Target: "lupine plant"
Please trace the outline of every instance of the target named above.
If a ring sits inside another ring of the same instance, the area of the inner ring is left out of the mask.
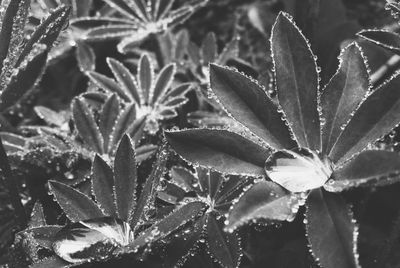
[[[0,266],[13,268],[124,267],[256,268],[261,267],[387,268],[399,266],[400,210],[399,200],[400,160],[399,150],[400,90],[399,2],[394,0],[381,1],[331,0],[305,1],[209,0],[0,0]]]
[[[85,40],[90,41],[96,41],[110,39],[122,39],[118,46],[119,52],[127,52],[130,48],[150,35],[162,32],[183,22],[195,12],[200,7],[205,4],[208,0],[200,0],[188,5],[185,5],[177,9],[172,9],[175,0],[160,1],[162,0],[153,1],[141,0],[117,0],[119,1],[106,0],[105,2],[118,12],[122,17],[112,15],[104,17],[99,17],[81,18],[74,21],[73,25],[77,27],[89,25],[98,25],[100,26],[90,28],[85,34]]]
[[[230,232],[247,222],[262,219],[268,221],[292,221],[300,206],[306,204],[305,226],[311,250],[317,262],[326,267],[358,267],[357,238],[357,225],[347,204],[338,193],[355,187],[386,184],[396,182],[399,174],[400,159],[397,153],[373,149],[373,143],[399,124],[399,100],[397,92],[400,79],[396,76],[377,89],[370,88],[368,68],[360,48],[355,42],[345,48],[340,55],[340,67],[322,91],[319,87],[318,68],[308,43],[289,15],[280,13],[273,27],[271,37],[271,51],[274,63],[278,103],[271,99],[263,88],[255,81],[233,70],[216,65],[210,65],[210,85],[215,96],[230,116],[239,122],[247,129],[247,133],[235,133],[220,129],[195,129],[167,132],[166,136],[176,152],[188,161],[231,174],[260,177],[259,181],[246,191],[231,208],[226,222],[226,230]]]
[[[189,100],[184,96],[191,88],[191,83],[185,83],[173,85],[176,69],[176,65],[173,63],[167,65],[160,70],[158,74],[155,74],[154,65],[151,59],[147,54],[143,54],[139,60],[136,77],[131,73],[129,69],[120,62],[111,58],[107,59],[107,63],[115,78],[115,80],[98,73],[94,72],[89,73],[90,79],[99,87],[109,92],[118,94],[125,104],[133,106],[136,111],[137,117],[146,117],[146,124],[145,128],[149,133],[154,134],[160,129],[159,121],[173,118],[177,116],[176,109],[180,107]]]

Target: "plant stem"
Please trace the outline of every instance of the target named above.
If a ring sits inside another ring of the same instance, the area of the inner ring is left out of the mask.
[[[2,170],[4,177],[4,182],[6,187],[9,192],[9,195],[11,200],[11,204],[15,211],[18,224],[21,229],[25,227],[27,223],[27,219],[25,210],[21,201],[17,185],[14,177],[12,173],[10,165],[4,148],[3,143],[0,136],[0,169]]]

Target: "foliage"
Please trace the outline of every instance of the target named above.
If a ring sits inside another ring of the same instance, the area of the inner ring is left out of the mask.
[[[386,7],[374,1],[334,0],[303,1],[289,0],[266,1],[152,0],[2,0],[0,7],[0,266],[45,268],[70,267],[286,267],[397,267],[400,262],[399,248],[400,226],[399,183],[400,165],[398,125],[400,121],[400,39],[398,35],[399,2],[387,0]],[[376,24],[380,29],[362,29]]]

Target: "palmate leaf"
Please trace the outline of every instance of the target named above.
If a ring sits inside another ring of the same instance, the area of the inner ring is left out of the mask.
[[[13,105],[34,86],[43,73],[46,65],[47,55],[47,48],[42,45],[36,45],[24,62],[18,67],[16,72],[10,78],[10,80],[6,86],[6,88],[3,88],[0,97],[0,112],[5,110]]]
[[[194,186],[197,184],[198,180],[193,174],[193,173],[186,169],[182,167],[173,167],[170,171],[171,182],[176,185],[183,189],[183,190],[187,192],[194,191],[199,188]]]
[[[74,222],[96,218],[100,218],[105,216],[97,204],[84,194],[73,188],[62,183],[55,181],[49,181],[49,185],[51,193],[53,194],[57,202],[63,210],[69,219]]]
[[[396,75],[392,79],[370,94],[367,99],[363,102],[337,140],[329,155],[332,161],[337,163],[338,165],[342,164],[348,159],[365,149],[369,144],[374,142],[394,128],[400,121],[398,117],[400,110],[400,93],[398,89],[400,85],[400,76]]]
[[[296,215],[299,205],[301,205],[303,198],[301,195],[295,195],[290,193],[280,186],[272,182],[266,181],[262,181],[256,183],[245,191],[243,193],[239,199],[231,208],[226,223],[225,230],[231,232],[237,228],[251,221],[258,220],[264,220],[268,222],[283,221],[292,221]]]
[[[400,158],[399,154],[395,152],[376,150],[371,150],[369,151],[365,151],[361,153],[355,158],[348,162],[341,168],[337,170],[332,174],[332,178],[325,187],[326,190],[335,192],[339,192],[361,186],[372,186],[392,184],[399,181],[400,169]]]
[[[136,200],[137,174],[135,154],[134,147],[130,138],[128,135],[124,135],[118,147],[115,157],[114,167],[115,193],[116,203],[118,211],[119,218],[124,221],[128,222],[133,212],[136,205]]]
[[[397,54],[400,54],[400,36],[398,33],[386,31],[387,30],[379,30],[369,29],[371,30],[366,30],[360,31],[357,35],[365,39],[366,40],[376,44],[393,52]]]
[[[91,80],[94,83],[99,87],[109,92],[110,93],[117,93],[123,100],[128,101],[129,101],[129,97],[119,86],[117,82],[116,82],[112,79],[106,76],[96,72],[90,72],[89,71],[88,76]]]
[[[326,86],[321,97],[322,116],[324,124],[322,124],[322,143],[323,153],[329,153],[336,141],[342,131],[343,127],[351,118],[353,112],[365,97],[369,89],[369,76],[366,64],[360,47],[355,42],[344,49],[339,57],[340,61],[340,65],[337,71]]]
[[[306,213],[306,228],[308,239],[310,243],[310,247],[314,256],[323,267],[330,268],[340,267],[347,268],[355,268],[360,267],[357,257],[357,238],[358,232],[356,224],[349,207],[339,195],[326,192],[321,189],[316,189],[311,192],[306,203],[307,210]]]
[[[176,66],[173,62],[172,64],[166,65],[160,72],[157,77],[157,79],[155,82],[154,87],[151,93],[151,103],[155,103],[159,102],[160,97],[166,96],[165,95],[166,91],[169,89],[173,81],[175,73],[176,73]]]
[[[49,250],[52,250],[52,244],[58,231],[60,231],[63,227],[64,226],[54,225],[47,225],[45,226],[44,226],[29,228],[23,231],[23,233],[26,233],[32,235],[32,237],[38,245],[40,247],[45,248]]]
[[[277,149],[296,147],[295,142],[291,139],[288,128],[282,119],[282,114],[278,112],[277,106],[267,95],[264,89],[254,81],[235,71],[212,64],[210,66],[210,85],[214,93],[229,115],[247,128],[253,133],[265,141],[270,146]]]
[[[114,196],[114,175],[112,170],[110,167],[100,156],[96,155],[93,162],[92,167],[92,182],[91,180],[92,191],[97,202],[100,208],[104,210],[104,214],[115,217],[117,216],[117,211]]]
[[[319,117],[317,109],[318,83],[318,76],[316,63],[313,54],[307,41],[288,14],[281,12],[278,16],[272,30],[271,41],[271,50],[275,71],[276,84],[279,102],[283,110],[300,147],[304,147],[316,150],[320,150],[320,126]]]
[[[96,123],[92,113],[88,106],[83,99],[79,98],[75,98],[72,103],[72,112],[74,121],[79,133],[81,138],[94,150],[99,154],[103,154],[104,150],[103,146],[104,141],[99,128]]]
[[[222,267],[230,268],[234,268],[239,267],[241,256],[242,249],[241,248],[240,239],[237,233],[223,232],[223,223],[220,219],[219,221],[215,218],[213,214],[209,214],[207,222],[207,245],[210,253],[215,259]]]
[[[39,227],[46,225],[46,221],[42,205],[41,204],[39,201],[36,201],[33,208],[31,213],[30,218],[28,225],[30,228]]]
[[[210,167],[224,173],[258,176],[262,176],[265,174],[263,169],[264,163],[270,154],[269,150],[237,134],[225,130],[211,129],[190,129],[186,130],[165,132],[165,135],[172,148],[187,161],[210,168]]]

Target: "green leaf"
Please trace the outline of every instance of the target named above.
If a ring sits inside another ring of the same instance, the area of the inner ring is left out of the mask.
[[[104,210],[104,214],[106,215],[115,217],[117,215],[116,211],[116,206],[114,196],[114,175],[112,170],[108,164],[98,155],[96,155],[93,162],[92,169],[92,190],[95,198],[100,208]]]
[[[73,222],[103,217],[105,216],[102,212],[100,208],[87,196],[71,187],[59,182],[50,180],[49,183],[50,191],[53,195],[60,206],[68,218]]]
[[[370,42],[387,49],[397,54],[400,54],[400,35],[397,33],[384,30],[370,29],[372,30],[363,30],[356,34],[359,36]]]
[[[113,150],[117,145],[120,141],[124,134],[128,134],[130,126],[138,121],[135,121],[136,117],[136,113],[134,105],[132,104],[133,105],[128,105],[120,114],[117,119],[113,128],[113,131],[110,136],[109,146],[108,150],[109,152],[113,152]]]
[[[101,132],[104,142],[104,150],[108,152],[109,144],[109,140],[119,116],[120,112],[120,105],[118,97],[114,94],[112,94],[106,101],[102,108],[100,115],[99,128]]]
[[[151,89],[154,77],[154,73],[153,66],[149,57],[148,54],[142,54],[142,55],[139,61],[138,74],[138,78],[139,88],[143,97],[143,100],[147,103],[149,102],[149,98],[150,90]]]
[[[152,170],[145,183],[143,186],[136,208],[130,220],[130,226],[136,226],[141,223],[143,217],[146,212],[150,207],[154,201],[155,197],[155,187],[157,187],[164,173],[166,162],[168,158],[168,154],[166,150],[166,146],[162,145],[159,149],[156,160],[153,165]]]
[[[337,192],[361,186],[378,186],[391,184],[399,181],[400,177],[400,155],[396,152],[385,151],[377,150],[369,150],[361,153],[353,159],[345,164],[342,168],[334,171],[332,178],[325,187],[326,190]]]
[[[278,107],[267,95],[264,89],[254,81],[236,71],[212,64],[210,66],[210,86],[217,97],[230,116],[242,124],[252,132],[266,142],[270,146],[276,149],[291,148],[296,146],[295,142],[291,139],[289,130],[282,118],[282,114],[278,112]]]
[[[321,189],[316,189],[311,192],[306,203],[306,230],[311,249],[314,256],[323,267],[330,268],[357,268],[361,266],[358,264],[357,241],[358,230],[349,207],[340,195],[329,193]]]
[[[207,225],[207,245],[209,250],[211,254],[217,261],[222,267],[230,268],[234,268],[239,267],[242,254],[242,251],[240,243],[240,239],[237,233],[231,233],[223,231],[223,222],[217,221],[213,214],[210,214],[208,218]]]
[[[170,87],[173,81],[175,73],[176,73],[176,65],[174,64],[169,64],[162,69],[158,75],[155,84],[153,89],[152,87],[152,99],[151,103],[155,104],[160,102],[159,101],[161,97],[162,98]]]
[[[291,19],[288,14],[281,12],[278,16],[272,30],[271,41],[271,47],[275,71],[276,84],[279,102],[282,108],[298,142],[299,146],[316,150],[320,150],[320,126],[319,117],[317,109],[318,81],[318,77],[317,68],[314,56],[306,39]]]
[[[135,154],[134,146],[129,136],[124,134],[118,147],[115,157],[114,167],[115,191],[115,195],[119,218],[126,222],[130,219],[133,213],[136,203],[137,172]]]
[[[136,81],[134,77],[130,71],[120,62],[116,60],[111,58],[107,58],[107,62],[114,76],[118,82],[121,87],[122,90],[124,90],[125,94],[129,96],[131,100],[132,100],[138,105],[142,104],[141,103],[140,97],[138,91],[138,86]]]
[[[251,221],[264,220],[272,222],[279,221],[292,221],[296,214],[302,199],[300,195],[291,194],[279,185],[268,181],[261,181],[252,186],[242,194],[237,202],[230,209],[228,218],[227,218],[225,230],[231,232],[237,228]]]
[[[344,49],[339,57],[340,59],[340,65],[337,71],[326,86],[321,97],[322,116],[324,123],[322,126],[322,145],[323,151],[329,153],[337,139],[342,131],[344,125],[351,119],[352,113],[357,108],[364,98],[369,89],[369,76],[366,64],[361,49],[356,43],[353,43]]]
[[[207,167],[211,167],[221,172],[231,174],[240,174],[244,175],[261,176],[265,174],[263,169],[265,161],[270,154],[269,150],[237,134],[225,130],[207,129],[190,129],[186,130],[165,132],[165,135],[172,148],[186,160],[192,163],[198,164]]]
[[[96,56],[93,50],[87,43],[78,40],[77,44],[76,53],[76,57],[80,71],[84,73],[89,72],[91,72],[95,70],[96,58]]]
[[[7,86],[2,90],[0,97],[0,112],[5,110],[13,105],[32,88],[40,78],[45,70],[47,58],[46,46],[40,45],[34,48],[31,53],[23,63],[17,68],[15,73],[11,76]]]
[[[396,75],[392,79],[370,94],[355,113],[351,120],[343,131],[329,155],[332,161],[337,163],[337,165],[341,165],[348,159],[365,149],[369,144],[374,142],[393,129],[400,121],[399,115],[400,111],[400,92],[398,89],[400,86],[400,75]]]
[[[88,145],[99,154],[104,154],[103,145],[103,138],[93,116],[92,112],[87,105],[83,99],[79,98],[75,98],[72,103],[72,111],[74,122],[78,131],[80,136],[85,142]]]

